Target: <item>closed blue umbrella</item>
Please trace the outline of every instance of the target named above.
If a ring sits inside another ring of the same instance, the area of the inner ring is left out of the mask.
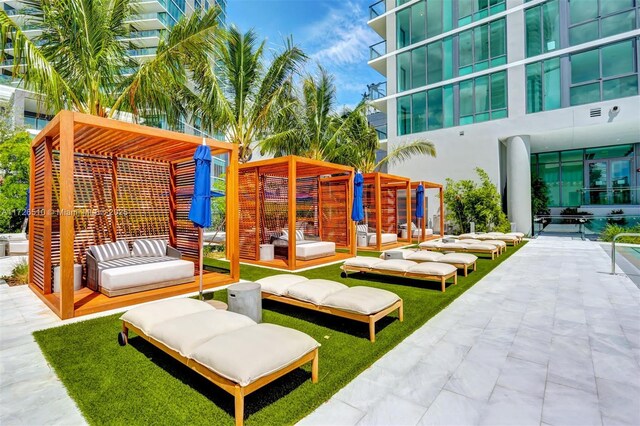
[[[418,224],[417,225],[420,230],[419,234],[419,240],[422,235],[422,230],[421,223],[420,219],[424,218],[424,187],[421,182],[416,189],[416,216]]]
[[[357,172],[354,177],[354,181],[353,202],[352,206],[351,219],[357,223],[358,222],[363,220],[365,216],[364,214],[363,201],[363,189],[364,179],[362,173]],[[357,253],[357,237],[355,242],[356,246],[356,255]]]
[[[203,297],[203,247],[202,243],[203,229],[211,226],[211,162],[212,158],[210,149],[203,137],[203,144],[197,147],[194,156],[195,166],[194,189],[191,205],[188,217],[199,230],[199,238],[200,254],[199,258],[200,276],[200,285],[199,292],[201,301]]]

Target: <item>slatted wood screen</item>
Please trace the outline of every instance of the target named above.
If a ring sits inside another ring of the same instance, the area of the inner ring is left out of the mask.
[[[337,247],[346,247],[350,245],[349,221],[348,185],[350,181],[346,180],[340,181],[322,181],[320,185],[320,192],[321,218],[322,222],[321,226],[322,232],[321,239],[324,241],[330,241],[335,242]]]
[[[183,258],[194,262],[194,273],[199,271],[199,234],[198,230],[188,218],[193,193],[195,170],[195,164],[193,160],[189,160],[175,165],[176,174],[175,178],[176,190],[176,247],[181,253]],[[169,179],[166,183],[169,184]]]
[[[30,255],[29,261],[33,272],[33,283],[41,289],[44,289],[44,258],[45,254],[44,237],[44,207],[44,195],[46,190],[43,185],[37,185],[33,190],[33,194],[34,203],[30,206],[33,211],[42,211],[37,214],[32,214],[29,218],[29,231],[34,237],[33,251]],[[41,144],[35,148],[35,179],[40,182],[44,181],[45,144]]]
[[[383,188],[381,190],[381,207],[382,229],[382,233],[397,233],[398,231],[397,191],[395,189]]]
[[[257,201],[258,174],[256,169],[244,169],[239,171],[239,247],[240,259],[257,260],[257,254],[256,247],[257,243],[256,234],[256,230],[258,225],[256,214]]]
[[[301,229],[304,231],[305,239],[315,239],[320,238],[319,229],[319,205],[318,201],[319,191],[318,177],[297,178],[296,189],[296,229]]]
[[[370,182],[365,181],[363,188],[363,205],[365,217],[361,224],[367,224],[370,230],[372,230],[376,228],[377,213],[376,208],[376,196],[375,185],[372,181]]]

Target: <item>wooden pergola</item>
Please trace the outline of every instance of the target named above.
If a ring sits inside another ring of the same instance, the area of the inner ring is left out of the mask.
[[[199,284],[196,276],[201,243],[198,231],[188,219],[194,180],[193,153],[203,138],[80,113],[61,111],[31,143],[31,181],[30,203],[32,211],[29,238],[30,267],[29,272],[29,287],[62,319],[197,291]],[[182,253],[183,259],[194,261],[194,282],[110,298],[86,288],[74,291],[74,264],[85,264],[85,253],[90,246],[120,240],[130,241],[148,237],[165,239]],[[226,154],[228,158],[226,182],[226,254],[230,264],[229,273],[205,272],[204,289],[237,282],[239,278],[237,169],[238,154],[236,145],[208,139],[207,143],[214,155]],[[54,294],[52,286],[53,269],[56,265],[60,267],[60,291]]]
[[[314,266],[355,256],[355,228],[350,218],[352,205],[354,169],[350,167],[296,156],[286,156],[247,163],[239,166],[239,203],[240,215],[239,256],[242,261],[255,264],[290,270]],[[296,259],[296,230],[303,230],[305,239],[334,242],[338,251],[335,255],[309,260]],[[260,244],[271,244],[274,239],[282,235],[282,231],[288,231],[288,245],[286,255],[277,256],[272,260],[260,260]]]
[[[382,234],[387,233],[400,234],[399,227],[402,223],[411,224],[411,182],[409,178],[378,172],[364,173],[363,202],[365,210],[365,222],[370,226],[375,227],[376,235],[376,246],[358,247],[358,249],[372,249],[378,251],[402,246],[410,243],[410,234],[405,238],[398,238],[396,243],[382,243]]]
[[[416,190],[419,184],[422,184],[425,190],[425,199],[423,215],[423,219],[421,220],[420,227],[421,231],[419,241],[422,242],[431,239],[440,238],[444,237],[444,212],[443,189],[443,185],[438,183],[426,181],[417,181],[411,183],[412,195],[415,197]],[[428,207],[426,191],[430,189],[437,189],[439,192],[440,218],[439,225],[440,231],[439,235],[426,236]],[[414,202],[412,209],[412,218],[416,221],[416,206]]]

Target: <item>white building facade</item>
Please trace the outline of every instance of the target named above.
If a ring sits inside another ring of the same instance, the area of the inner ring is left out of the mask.
[[[389,172],[404,175],[416,180],[475,179],[475,167],[485,169],[502,194],[505,210],[520,232],[532,233],[531,181],[539,176],[549,188],[551,213],[556,214],[568,206],[604,215],[620,208],[626,214],[640,214],[640,84],[638,76],[640,49],[640,0],[383,0],[372,5],[369,24],[384,40],[371,48],[370,66],[387,78],[386,96],[373,101],[375,107],[387,114],[387,149],[408,140],[427,139],[436,143],[437,158],[419,157],[389,168]],[[431,209],[429,219],[435,224],[433,216],[440,213]],[[429,200],[429,206],[437,205],[437,200]]]

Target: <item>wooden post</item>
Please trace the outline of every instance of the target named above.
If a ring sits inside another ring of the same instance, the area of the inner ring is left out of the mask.
[[[116,156],[113,156],[111,160],[112,167],[111,174],[112,209],[111,220],[111,241],[117,241],[118,203],[118,198],[117,194],[118,186],[117,182],[118,176],[117,170],[118,166],[118,160]],[[170,196],[170,205],[171,203],[171,193]],[[171,207],[170,209],[170,218],[171,216]],[[170,246],[171,244],[171,237],[170,239]],[[170,232],[171,235],[171,229]]]
[[[238,174],[238,146],[233,144],[233,148],[229,154],[229,163],[227,168],[226,187],[226,231],[227,257],[230,262],[230,276],[235,281],[239,280],[240,276],[239,265],[239,201]]]
[[[409,242],[412,243],[412,235],[413,231],[412,222],[412,207],[411,186],[411,182],[407,180],[406,185],[406,222],[407,226],[408,238]]]
[[[52,265],[50,252],[52,240],[52,207],[53,177],[53,159],[52,138],[47,137],[44,142],[45,146],[44,159],[44,178],[42,183],[44,191],[44,201],[43,206],[44,210],[43,243],[45,254],[43,261],[44,294],[48,294],[52,293]],[[33,194],[35,186],[32,182],[31,203],[33,203]],[[33,247],[30,247],[30,253],[33,253]],[[33,241],[31,237],[29,242]]]
[[[357,243],[356,226],[355,222],[351,218],[351,210],[353,206],[354,192],[354,186],[355,172],[351,170],[349,179],[347,183],[349,187],[348,192],[347,202],[349,206],[348,210],[350,213],[347,219],[349,224],[349,228],[348,228],[350,240],[349,243],[350,253],[353,257],[357,255]]]
[[[375,183],[374,187],[375,199],[376,223],[376,250],[381,252],[382,240],[381,242],[382,230],[382,221],[381,188],[381,178],[380,173],[375,173]]]
[[[297,165],[294,157],[290,155],[288,163],[288,208],[289,212],[288,221],[288,228],[289,232],[288,241],[288,266],[290,270],[296,270],[296,238],[295,234],[296,230],[297,212],[296,198],[297,174]]]
[[[177,175],[177,168],[175,163],[171,163],[169,167],[169,186],[170,184],[169,193],[169,245],[175,248],[177,244],[177,183],[176,179]],[[115,180],[115,170],[114,172],[114,182]]]
[[[30,209],[34,209],[34,203],[35,197],[34,197],[36,186],[35,176],[36,162],[36,146],[31,146],[30,155],[30,171],[29,186],[30,190],[29,197],[29,205]],[[28,247],[30,259],[33,259],[34,255],[34,245],[35,247],[34,234],[33,217],[30,215],[28,220],[32,223],[27,223],[30,229]],[[34,280],[33,278],[34,274],[33,267],[34,262],[32,260],[28,269],[28,280],[29,284],[33,284]],[[48,245],[44,245],[45,256],[45,263],[47,258],[50,258],[50,254],[45,252],[50,251],[50,244]],[[7,256],[10,249],[8,244],[5,248]],[[51,187],[43,191],[46,193],[51,191]],[[44,275],[46,278],[47,274],[45,269]],[[46,292],[46,284],[45,286],[45,294]]]
[[[74,113],[69,111],[62,111],[60,115],[60,239],[60,315],[63,320],[74,316],[74,219],[73,213],[74,209]]]
[[[440,186],[439,190],[440,218],[440,236],[444,238],[444,224],[445,220],[444,218],[445,214],[444,209],[443,192],[443,188],[444,187]]]
[[[316,209],[317,207],[318,225],[318,234],[321,241],[324,241],[323,232],[323,220],[322,211],[323,201],[322,203],[323,197],[323,182],[318,175],[317,180],[317,186],[318,184],[317,192],[318,196]]]
[[[255,201],[255,249],[254,260],[260,260],[260,248],[261,240],[260,236],[261,224],[262,219],[260,214],[261,210],[261,206],[262,200],[260,196],[260,170],[257,166],[255,169],[255,195],[254,193]]]

